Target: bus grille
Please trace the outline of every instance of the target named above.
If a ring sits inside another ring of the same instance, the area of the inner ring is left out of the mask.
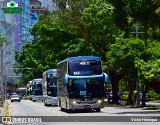
[[[95,104],[97,102],[90,102],[84,101],[86,102],[78,102],[78,104]]]

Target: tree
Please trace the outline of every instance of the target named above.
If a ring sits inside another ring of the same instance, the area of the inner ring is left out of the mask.
[[[158,67],[160,66],[160,59],[159,61],[160,56],[160,52],[158,48],[160,47],[160,43],[156,41],[150,40],[147,41],[147,46],[144,45],[144,41],[143,41],[139,39],[126,39],[118,38],[115,44],[112,44],[108,53],[107,54],[107,58],[109,58],[108,64],[114,67],[117,71],[118,72],[123,75],[123,80],[125,81],[129,81],[130,91],[130,100],[133,93],[132,93],[135,88],[133,88],[133,85],[131,81],[130,83],[130,80],[133,80],[138,79],[141,89],[143,93],[142,100],[142,106],[145,106],[145,94],[152,88],[156,90],[156,92],[160,93],[159,88],[160,90],[160,84],[159,79],[160,75],[160,71]]]
[[[57,18],[51,14],[48,15],[44,15],[40,17],[40,21],[31,29],[31,33],[34,37],[34,40],[31,42],[29,42],[23,47],[21,52],[16,52],[16,58],[17,62],[14,67],[20,68],[25,67],[30,69],[28,70],[24,70],[23,72],[22,79],[25,80],[23,83],[27,83],[30,79],[42,77],[42,73],[46,70],[52,68],[56,68],[58,62],[70,56],[86,55],[90,55],[96,53],[92,47],[84,45],[84,39],[79,36],[79,35],[71,33],[72,32],[67,31],[63,25],[61,25],[61,24]],[[16,73],[18,73],[22,70],[16,70]],[[88,52],[84,51],[88,49]]]
[[[135,65],[135,61],[137,61],[137,59],[141,58],[144,51],[145,46],[144,45],[144,41],[143,41],[139,39],[129,39],[117,38],[115,44],[111,44],[110,47],[109,51],[106,55],[109,60],[108,61],[108,65],[114,67],[118,73],[118,74],[122,74],[123,77],[122,78],[123,80],[128,82],[129,89],[127,90],[131,93],[129,93],[129,98],[128,103],[133,103],[132,101],[133,91],[135,88],[135,82],[134,82],[138,77],[138,71],[136,66]]]
[[[145,38],[145,42],[146,42],[148,38],[153,38],[159,40],[159,23],[160,19],[158,14],[159,12],[159,0],[109,0],[109,1],[114,7],[114,19],[117,26],[124,31],[125,31],[125,37],[128,38],[131,31],[133,25],[138,24],[140,25],[142,29],[145,33],[144,37],[141,37],[141,39],[143,39]]]
[[[108,46],[110,43],[114,43],[115,39],[115,37],[121,34],[121,33],[118,29],[113,22],[113,18],[112,13],[113,15],[112,6],[106,1],[108,0],[92,0],[94,1],[86,0],[54,0],[57,6],[61,21],[64,25],[68,27],[69,31],[75,32],[80,35],[85,39],[84,43],[88,46],[92,46],[93,49],[97,52],[99,57],[104,61],[106,61],[107,60],[105,54],[107,50],[108,52]]]
[[[141,59],[136,61],[135,64],[138,70],[138,72],[139,82],[140,82],[143,94],[142,99],[142,106],[145,106],[145,95],[149,90],[153,89],[158,93],[160,93],[160,79],[159,81],[160,75],[160,69],[159,71],[160,62],[159,57],[160,59],[160,50],[158,48],[160,47],[160,43],[158,41],[148,40],[147,43],[147,47],[146,47],[143,55]]]

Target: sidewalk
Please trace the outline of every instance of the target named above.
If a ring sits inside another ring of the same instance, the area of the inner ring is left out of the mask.
[[[9,100],[5,100],[4,105],[2,106],[0,106],[0,116],[5,116],[9,115],[9,109],[10,101]]]
[[[142,108],[144,110],[160,110],[160,100],[146,102],[146,106],[144,107],[140,107],[142,106],[138,107],[134,106],[136,105],[127,105],[127,102],[125,101],[120,101],[119,104],[111,104],[113,103],[107,104],[107,100],[105,100],[105,106],[107,107],[111,106],[116,107],[114,106],[119,107],[126,107],[130,108],[128,107],[135,108]]]
[[[5,109],[6,102],[4,102],[3,106],[0,106],[0,116],[3,116]]]
[[[146,106],[152,106],[158,109],[160,109],[160,102],[155,102],[157,101],[153,102],[155,101],[149,101],[151,102],[146,102]]]

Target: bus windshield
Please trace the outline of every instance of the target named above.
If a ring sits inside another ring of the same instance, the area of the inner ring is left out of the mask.
[[[53,88],[48,88],[47,95],[50,96],[57,97],[57,87],[51,87]]]
[[[57,77],[56,77],[52,74],[48,74],[47,78],[47,82],[50,83],[57,83]]]
[[[42,90],[34,90],[33,93],[33,95],[43,95],[43,94]]]
[[[68,87],[69,93],[69,97],[72,98],[86,98],[84,97],[93,98],[100,98],[104,96],[104,84],[102,78],[99,78],[95,79],[71,79],[70,78]]]
[[[34,84],[33,86],[33,90],[36,90],[34,89],[38,90],[42,90],[42,84]]]
[[[68,72],[69,70],[69,75],[74,75],[78,76],[79,75],[84,75],[82,76],[87,75],[98,75],[102,74],[102,70],[101,61],[95,60],[96,61],[91,60],[93,61],[90,60],[82,61],[76,60],[78,61],[69,61],[69,68]]]
[[[54,74],[48,74],[47,83],[47,95],[50,96],[56,97],[57,95],[57,77],[54,76]]]
[[[20,89],[22,88],[18,88],[16,91],[17,94],[23,96],[26,94],[26,89],[25,88],[23,89],[24,88]]]

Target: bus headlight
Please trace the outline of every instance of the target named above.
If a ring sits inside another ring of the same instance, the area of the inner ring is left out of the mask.
[[[74,100],[71,102],[74,104],[76,104],[76,101]]]
[[[102,100],[99,100],[96,102],[101,103],[102,103]]]

